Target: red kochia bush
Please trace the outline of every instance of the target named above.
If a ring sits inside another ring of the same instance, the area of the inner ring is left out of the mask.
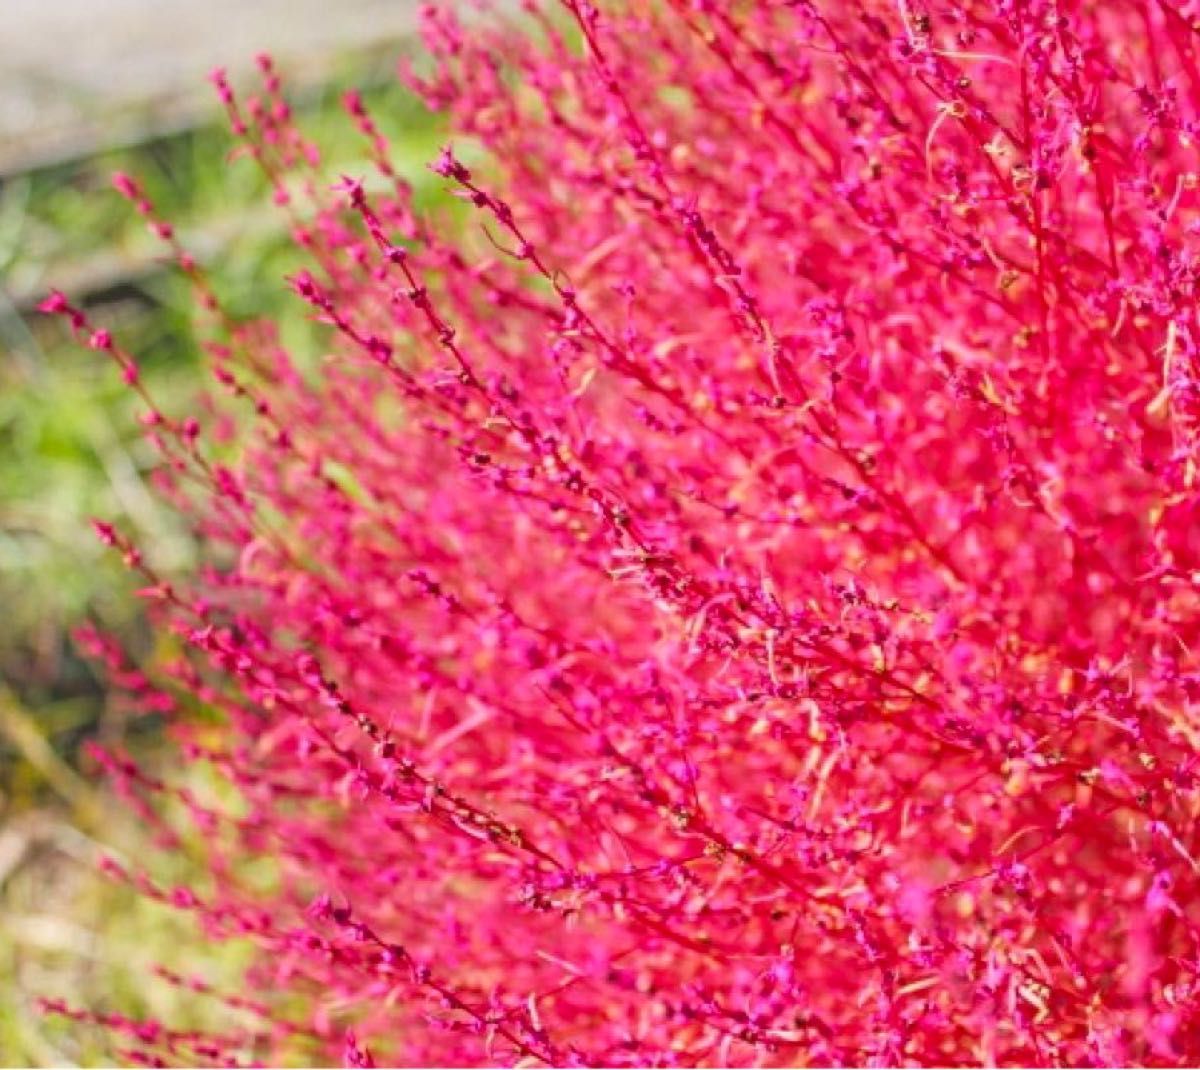
[[[190,695],[224,714],[219,731],[172,716],[183,757],[212,764],[238,790],[240,809],[221,814],[113,754],[102,759],[169,845],[171,812],[191,812],[210,843],[210,881],[174,891],[114,862],[113,872],[196,915],[210,938],[246,935],[260,948],[226,1034],[208,1037],[89,1012],[146,1061],[282,1058],[426,1065],[1195,1064],[1200,1058],[1200,611],[1198,290],[1200,5],[1192,0],[636,0],[597,7],[567,0],[563,14],[530,12],[523,29],[425,15],[434,68],[403,75],[457,130],[434,169],[470,213],[462,241],[440,239],[420,217],[359,97],[346,100],[378,170],[327,189],[264,61],[266,94],[243,103],[216,77],[235,128],[272,181],[312,267],[290,281],[332,338],[318,377],[299,374],[268,324],[235,323],[221,311],[198,265],[173,246],[222,333],[212,349],[216,377],[251,414],[236,467],[215,460],[223,417],[184,420],[149,406],[148,431],[164,453],[164,490],[195,516],[211,564],[187,586],[157,576],[120,532],[100,528],[145,578],[153,615],[183,651],[161,680],[122,670],[135,696],[164,708]],[[49,300],[142,391],[134,358],[58,294]],[[176,240],[131,179],[119,183],[164,239]],[[250,882],[244,861],[271,860],[275,890]]]

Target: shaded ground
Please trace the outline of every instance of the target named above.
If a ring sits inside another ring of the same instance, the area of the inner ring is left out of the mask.
[[[4,0],[0,53],[0,174],[10,174],[115,145],[154,130],[183,127],[209,111],[211,95],[205,93],[204,75],[215,65],[246,66],[257,51],[269,50],[293,72],[302,72],[306,81],[321,81],[335,55],[400,39],[414,29],[419,0],[55,0]]]

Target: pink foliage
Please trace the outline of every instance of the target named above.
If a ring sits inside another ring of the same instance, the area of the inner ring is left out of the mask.
[[[219,72],[214,79],[246,150],[270,176],[311,265],[290,282],[333,338],[317,379],[300,375],[269,324],[224,324],[212,358],[218,382],[254,414],[236,466],[212,459],[213,427],[159,413],[128,353],[58,294],[47,302],[143,392],[173,498],[196,515],[213,563],[187,585],[158,577],[119,531],[99,529],[145,578],[149,611],[185,652],[140,692],[196,697],[225,714],[219,733],[172,713],[183,756],[212,763],[237,789],[245,810],[219,813],[116,755],[105,759],[126,796],[182,799],[211,844],[211,888],[171,890],[113,863],[114,874],[195,915],[211,938],[248,935],[261,951],[246,980],[258,1026],[207,1039],[104,1018],[143,1061],[252,1061],[294,1050],[352,1065],[1195,1064],[1200,1058],[1200,788],[1199,354],[1200,5],[1191,0],[639,0],[595,6],[566,0],[566,20],[531,11],[526,31],[427,12],[424,33],[437,67],[403,75],[457,130],[433,168],[474,216],[462,240],[446,240],[421,219],[360,96],[345,100],[377,172],[324,188],[264,58],[265,95],[242,103]],[[221,318],[204,276],[131,179],[117,180]],[[241,874],[243,860],[272,858],[279,878],[269,897]]]

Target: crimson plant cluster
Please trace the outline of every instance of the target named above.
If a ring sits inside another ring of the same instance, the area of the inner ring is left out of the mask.
[[[60,293],[46,301],[143,396],[163,494],[192,518],[207,564],[190,579],[160,576],[129,537],[105,523],[97,529],[143,579],[149,613],[176,653],[143,672],[102,635],[81,637],[136,703],[167,715],[180,760],[216,770],[237,796],[224,810],[115,753],[96,753],[167,852],[202,831],[207,875],[193,887],[170,887],[131,862],[108,862],[112,874],[193,915],[209,939],[249,939],[258,950],[238,995],[163,974],[228,1008],[229,1030],[215,1035],[52,1002],[49,1009],[108,1027],[123,1057],[156,1065],[300,1058],[358,1065],[1194,1065],[1200,1058],[1200,556],[1199,469],[1200,5],[1193,0],[566,0],[558,7],[462,25],[446,10],[422,13],[430,64],[401,70],[409,86],[452,120],[454,139],[431,166],[468,215],[465,228],[422,216],[360,96],[345,98],[374,169],[328,187],[264,57],[262,92],[246,99],[214,76],[243,151],[265,171],[309,266],[289,281],[330,339],[316,375],[301,371],[271,322],[235,320],[132,177],[117,184],[172,251],[214,326],[211,369],[228,397],[187,417],[161,411],[139,379],[137,358]],[[246,865],[270,863],[270,891]]]

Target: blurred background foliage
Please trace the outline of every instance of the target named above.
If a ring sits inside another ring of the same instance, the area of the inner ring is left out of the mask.
[[[136,852],[145,829],[95,782],[80,757],[82,743],[93,738],[127,747],[153,765],[158,727],[150,717],[130,718],[97,671],[73,646],[70,633],[82,622],[94,622],[145,660],[156,656],[127,575],[95,537],[88,518],[105,517],[133,535],[162,570],[186,569],[195,553],[183,528],[150,492],[146,477],[155,460],[137,428],[139,404],[108,362],[81,347],[33,308],[51,287],[61,288],[138,355],[146,383],[170,413],[185,413],[205,381],[197,322],[186,281],[164,266],[156,241],[109,182],[114,170],[136,175],[161,213],[205,254],[216,289],[235,314],[273,315],[296,346],[313,337],[306,310],[281,281],[298,263],[281,214],[251,159],[228,160],[233,144],[214,100],[208,123],[0,179],[0,1065],[92,1065],[112,1057],[98,1032],[36,1012],[36,996],[61,996],[80,1007],[167,1016],[184,1025],[207,1021],[219,1006],[153,980],[153,964],[200,968],[210,982],[232,979],[241,954],[236,947],[185,955],[197,942],[187,920],[107,880],[95,870],[99,853]],[[440,183],[425,168],[440,144],[440,123],[403,92],[392,76],[395,51],[348,57],[325,82],[294,100],[299,124],[320,147],[331,183],[339,173],[367,174],[362,141],[341,110],[340,97],[349,86],[359,88],[421,200],[440,196]],[[175,773],[196,790],[216,790],[199,767]],[[187,881],[187,859],[173,859],[167,877]]]

